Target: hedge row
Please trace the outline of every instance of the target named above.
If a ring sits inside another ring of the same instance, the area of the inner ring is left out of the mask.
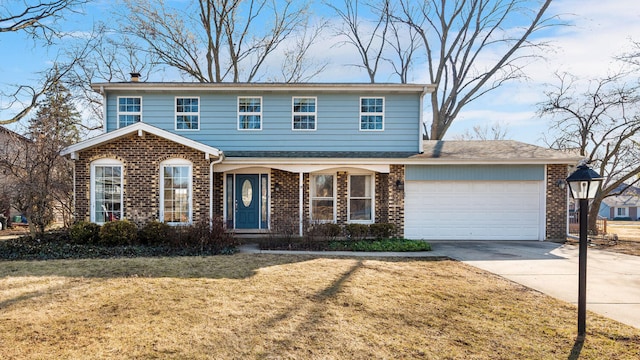
[[[222,220],[215,219],[210,221],[206,220],[185,226],[171,226],[165,223],[154,221],[150,222],[139,228],[132,222],[124,220],[109,222],[101,226],[90,222],[77,222],[69,230],[69,241],[74,244],[82,245],[117,246],[165,246],[173,248],[182,248],[199,249],[203,251],[219,253],[229,251],[237,246],[237,242],[232,235],[226,232]]]

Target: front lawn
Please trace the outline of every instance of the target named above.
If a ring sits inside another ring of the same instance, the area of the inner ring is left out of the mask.
[[[583,346],[574,342],[576,331],[576,307],[464,264],[453,261],[432,261],[420,259],[369,259],[260,254],[237,254],[232,256],[132,258],[31,261],[0,261],[0,347],[4,359],[70,358],[75,359],[211,359],[318,359],[578,359],[608,359],[634,359],[640,357],[640,330],[588,313],[587,338]]]

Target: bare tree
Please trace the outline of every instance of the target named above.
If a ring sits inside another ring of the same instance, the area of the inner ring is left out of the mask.
[[[152,72],[157,75],[159,71],[157,56],[142,49],[127,37],[110,28],[106,24],[99,22],[94,27],[90,35],[78,40],[76,44],[66,49],[66,57],[70,59],[78,59],[62,79],[74,95],[74,100],[78,107],[84,109],[82,123],[78,124],[83,131],[88,132],[102,128],[104,119],[103,96],[91,88],[91,83],[98,82],[128,81],[132,72],[140,73],[142,79],[147,79]]]
[[[341,44],[348,44],[353,46],[358,52],[363,65],[354,65],[366,70],[371,83],[375,83],[375,79],[383,54],[390,22],[388,7],[389,7],[389,0],[382,0],[380,9],[370,5],[364,5],[358,0],[343,0],[342,5],[337,5],[333,2],[329,1],[325,2],[338,16],[342,21],[342,26],[338,31],[337,35],[347,38]],[[373,17],[369,22],[367,15],[361,16],[361,6],[368,8],[370,16]]]
[[[13,206],[27,218],[32,238],[43,234],[47,225],[53,220],[54,209],[59,209],[64,216],[65,222],[70,221],[73,187],[73,174],[71,161],[59,156],[61,149],[79,140],[76,125],[79,115],[71,101],[71,94],[59,81],[47,91],[44,100],[38,103],[38,111],[30,123],[28,139],[16,136],[8,138],[1,146],[6,155],[0,158],[0,168],[14,180],[8,192],[11,194]]]
[[[504,140],[508,138],[508,127],[498,122],[491,125],[485,124],[484,126],[478,125],[473,126],[472,130],[466,129],[464,133],[460,135],[452,137],[455,140]]]
[[[265,62],[281,45],[286,39],[305,27],[308,11],[308,3],[290,0],[202,0],[194,1],[195,6],[187,8],[172,8],[161,0],[125,0],[125,11],[119,15],[124,32],[146,46],[146,51],[157,54],[160,62],[199,82],[250,82],[264,75],[261,71]]]
[[[391,65],[395,73],[403,84],[408,83],[417,53],[421,47],[418,34],[412,27],[407,28],[397,21],[391,20],[389,29],[390,35],[385,39],[393,51],[393,56],[383,56],[384,60]]]
[[[57,27],[57,22],[65,17],[68,13],[77,11],[78,8],[89,0],[66,0],[32,1],[26,0],[19,4],[11,4],[4,2],[0,9],[0,33],[24,31],[34,38],[46,40],[51,43],[54,37],[59,37],[60,33]]]
[[[590,81],[586,90],[581,92],[578,79],[568,74],[557,74],[558,84],[546,92],[547,100],[540,105],[539,112],[541,116],[551,117],[554,122],[551,128],[551,139],[546,140],[551,147],[559,149],[575,149],[605,178],[601,191],[591,203],[589,228],[593,230],[601,202],[606,197],[620,194],[615,189],[623,189],[639,182],[640,166],[640,144],[638,140],[640,133],[640,112],[637,107],[640,103],[640,90],[637,84],[630,85],[624,81],[625,74],[621,73],[606,78]]]
[[[0,33],[15,32],[24,32],[38,42],[42,42],[46,45],[51,45],[55,39],[65,35],[58,28],[58,22],[70,13],[78,12],[83,4],[89,0],[67,0],[33,1],[24,0],[20,5],[17,1],[16,4],[3,3],[0,7]],[[9,85],[5,90],[0,91],[0,96],[4,98],[4,103],[0,111],[17,108],[20,110],[6,118],[0,118],[0,125],[4,125],[17,122],[26,117],[36,106],[41,96],[50,89],[52,85],[60,80],[74,64],[74,60],[68,61],[67,66],[55,59],[58,66],[56,71],[46,70],[39,74],[41,81],[38,85],[22,84]]]
[[[312,28],[305,26],[301,33],[292,38],[293,44],[284,50],[284,58],[281,63],[280,76],[274,76],[272,81],[278,82],[293,83],[308,82],[325,70],[328,64],[325,60],[313,59],[308,56],[309,51],[321,35],[323,28],[327,25],[327,21],[323,21]]]
[[[532,35],[552,24],[552,18],[545,18],[545,14],[552,0],[529,1],[521,0],[459,0],[455,1],[439,0],[399,0],[397,10],[392,14],[392,18],[407,25],[419,35],[425,50],[427,71],[429,81],[438,86],[437,91],[431,94],[432,122],[430,129],[425,125],[426,138],[441,140],[463,107],[508,81],[525,76],[523,72],[524,60],[543,44],[531,40]]]

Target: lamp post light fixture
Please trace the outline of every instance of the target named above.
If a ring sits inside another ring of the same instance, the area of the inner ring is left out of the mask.
[[[579,201],[579,209],[580,215],[579,222],[580,226],[579,249],[579,278],[578,301],[578,332],[577,341],[584,341],[586,334],[586,283],[587,261],[587,233],[589,200],[594,198],[599,190],[603,181],[603,177],[584,164],[578,166],[576,171],[569,176],[566,180],[568,184],[573,198]]]

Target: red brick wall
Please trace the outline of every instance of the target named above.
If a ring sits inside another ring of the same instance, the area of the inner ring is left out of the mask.
[[[117,139],[109,143],[80,152],[75,164],[76,172],[76,212],[75,217],[77,221],[90,221],[90,170],[91,162],[99,159],[110,158],[123,162],[123,188],[124,210],[123,217],[141,225],[159,218],[159,185],[160,163],[165,160],[175,158],[189,160],[193,165],[192,169],[193,181],[192,188],[193,194],[192,208],[194,221],[209,217],[209,167],[210,161],[206,159],[203,153],[190,148],[147,133],[140,137],[134,134]]]
[[[546,239],[552,241],[565,241],[567,232],[567,205],[568,187],[561,189],[558,185],[558,181],[564,182],[568,174],[568,165],[561,165],[553,164],[547,165],[546,216]]]
[[[297,226],[299,217],[299,174],[273,169],[271,173],[271,221],[272,229],[276,231],[282,231],[282,228]],[[375,173],[375,222],[389,222],[389,174]],[[336,172],[336,222],[340,225],[346,225],[348,217],[348,179],[349,173],[345,171]],[[303,179],[304,184],[303,191],[303,231],[306,232],[311,222],[310,215],[310,174],[305,172]],[[274,190],[277,182],[279,191]],[[395,179],[393,184],[395,188]]]
[[[297,235],[299,234],[299,218],[300,214],[299,203],[299,174],[275,169],[272,169],[271,174],[271,229],[280,233],[285,232]],[[308,175],[305,174],[305,180],[306,184],[305,189],[308,189]],[[306,203],[309,196],[304,195]],[[308,204],[305,204],[305,209],[308,209]],[[275,189],[277,183],[279,190]]]
[[[388,222],[393,223],[396,227],[396,236],[400,237],[404,237],[404,190],[398,190],[396,184],[398,180],[404,184],[405,180],[404,172],[405,173],[404,165],[391,165],[389,174],[387,187],[388,189]]]

